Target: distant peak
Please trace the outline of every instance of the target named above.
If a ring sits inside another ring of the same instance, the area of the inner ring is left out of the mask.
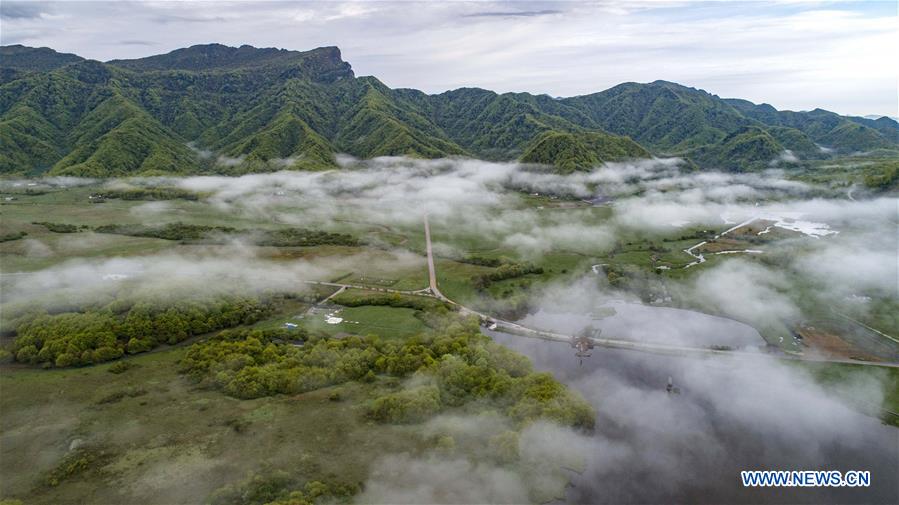
[[[50,48],[44,47],[37,48],[16,44],[14,45],[0,46],[0,67],[28,71],[49,71],[75,62],[84,61],[82,57],[74,54],[58,52]]]
[[[297,51],[273,47],[259,48],[247,44],[236,47],[216,43],[207,43],[174,50],[168,53],[135,59],[109,61],[110,64],[138,71],[182,70],[195,71],[233,70],[245,68],[287,70],[286,77],[305,75],[314,78],[318,77],[330,81],[353,76],[351,66],[342,60],[340,50],[335,46],[320,47],[307,51]]]

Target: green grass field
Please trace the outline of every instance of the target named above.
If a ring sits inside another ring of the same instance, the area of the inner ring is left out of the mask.
[[[322,311],[307,317],[303,320],[304,326],[310,330],[331,335],[344,334],[369,335],[375,335],[385,338],[404,338],[430,331],[415,315],[417,311],[413,309],[397,307],[373,306],[360,306],[358,307],[342,307],[333,311]],[[343,322],[336,324],[328,324],[325,320],[329,312],[333,313],[337,317],[342,318]]]
[[[227,226],[243,229],[269,229],[290,226],[299,216],[304,226],[352,234],[366,243],[359,246],[268,247],[244,246],[242,250],[262,259],[287,262],[302,260],[321,267],[329,273],[318,279],[372,287],[412,291],[428,287],[422,224],[416,219],[379,223],[374,215],[359,214],[352,206],[335,216],[306,217],[303,199],[268,202],[270,212],[262,214],[246,209],[240,199],[226,204],[201,200],[132,201],[114,200],[93,204],[89,196],[103,189],[97,185],[53,190],[31,196],[14,190],[14,200],[0,202],[0,234],[27,232],[24,238],[0,243],[0,271],[7,273],[35,271],[75,259],[151,256],[160,253],[191,256],[208,254],[206,246],[181,244],[175,241],[88,232],[54,233],[31,222],[44,221],[82,226],[177,221],[198,225]],[[647,301],[672,285],[689,285],[697,275],[733,259],[751,262],[774,260],[786,253],[777,249],[778,240],[793,238],[793,233],[775,230],[761,238],[754,234],[744,237],[746,247],[765,250],[764,256],[705,254],[707,262],[696,268],[682,269],[695,259],[682,251],[729,226],[689,227],[652,232],[620,231],[616,243],[603,245],[552,243],[544,250],[528,254],[506,242],[508,235],[537,233],[573,222],[581,226],[609,226],[616,214],[612,205],[590,206],[579,200],[510,192],[498,202],[489,219],[510,219],[507,235],[479,233],[462,224],[435,218],[431,220],[440,290],[452,299],[481,310],[494,311],[523,306],[549,284],[568,282],[590,272],[591,264],[607,264],[610,270],[627,273],[629,278],[612,286],[617,289],[625,289]],[[531,274],[494,282],[484,290],[476,290],[472,279],[491,272],[492,268],[462,262],[466,256],[532,263],[544,269],[542,274]],[[857,315],[866,324],[887,329],[896,322],[887,309],[879,308],[868,315]],[[780,336],[790,330],[781,323],[758,328],[772,344],[781,345]],[[8,287],[12,278],[0,277],[0,287]],[[691,306],[691,300],[673,300],[677,306]],[[783,347],[796,351],[794,343],[786,340]],[[715,312],[715,307],[694,307],[706,312]],[[845,163],[831,170],[846,171]],[[394,328],[392,320],[385,328]],[[657,272],[659,265],[668,268]]]
[[[875,416],[879,415],[884,421],[899,428],[899,369],[888,367],[872,367],[849,364],[827,364],[794,362],[793,365],[808,372],[817,381],[825,387],[832,389],[838,392],[845,384],[873,379],[879,384],[884,394],[882,405],[871,405],[865,400],[857,398],[844,398],[851,403],[855,403],[858,408]]]
[[[21,497],[29,504],[126,503],[201,503],[219,487],[240,481],[250,474],[284,470],[311,480],[333,480],[356,483],[364,481],[374,460],[386,452],[418,451],[428,443],[413,426],[372,424],[361,419],[365,401],[386,386],[353,382],[300,395],[238,400],[217,392],[198,389],[178,372],[183,349],[178,348],[127,358],[137,366],[117,375],[109,372],[110,364],[81,368],[49,371],[5,366],[0,373],[0,498]],[[52,471],[59,466],[80,442],[94,460],[54,486],[47,482]],[[332,393],[340,394],[340,402],[329,399]]]

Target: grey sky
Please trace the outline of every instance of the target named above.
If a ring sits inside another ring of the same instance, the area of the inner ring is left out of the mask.
[[[100,60],[146,56],[198,43],[247,44],[300,50],[337,44],[358,75],[375,75],[392,87],[413,87],[432,93],[465,86],[566,96],[598,91],[626,81],[669,80],[704,89],[724,97],[739,97],[798,111],[820,107],[847,114],[897,114],[899,26],[895,2],[805,2],[792,0],[773,2],[385,2],[197,2],[175,1],[119,2],[43,2],[3,0],[1,43],[48,47]]]

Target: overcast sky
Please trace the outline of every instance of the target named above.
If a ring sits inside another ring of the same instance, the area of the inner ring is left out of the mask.
[[[662,79],[700,88],[719,95],[769,103],[781,109],[805,110],[820,107],[846,114],[897,114],[897,83],[899,79],[899,21],[896,1],[874,2],[779,1],[773,2],[383,2],[195,2],[173,1],[121,2],[19,2],[2,0],[2,44],[45,46],[99,60],[147,56],[194,44],[214,42],[301,50],[336,44],[358,75],[375,75],[391,87],[413,87],[432,93],[465,86],[566,96],[597,92],[625,81],[647,82]]]

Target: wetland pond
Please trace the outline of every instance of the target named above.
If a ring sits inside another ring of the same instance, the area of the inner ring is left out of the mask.
[[[602,337],[646,342],[699,347],[708,347],[714,345],[736,348],[761,348],[766,344],[756,329],[746,324],[730,319],[690,310],[656,306],[620,301],[613,301],[603,305],[593,314],[552,313],[542,309],[518,322],[524,326],[571,335],[575,335],[589,326],[602,330]]]
[[[538,370],[549,371],[583,395],[597,411],[596,429],[573,443],[560,440],[556,450],[572,451],[584,458],[583,473],[571,473],[572,481],[564,501],[571,503],[899,503],[899,430],[861,412],[858,404],[880,404],[884,386],[876,372],[869,379],[853,382],[838,392],[819,385],[799,367],[768,357],[679,357],[597,347],[581,364],[569,345],[484,330],[498,342],[528,356]],[[559,332],[578,331],[590,323],[616,337],[655,338],[704,344],[722,344],[722,335],[740,347],[761,345],[759,334],[743,323],[683,310],[615,304],[616,314],[594,321],[594,315],[551,314],[541,310],[519,322]],[[870,470],[871,486],[867,488],[744,488],[740,479],[740,470]],[[679,393],[666,392],[669,376]]]

